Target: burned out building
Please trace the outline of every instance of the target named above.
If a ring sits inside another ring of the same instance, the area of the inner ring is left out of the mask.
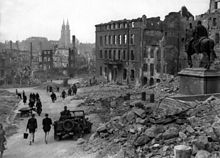
[[[121,83],[128,83],[135,84],[140,83],[140,79],[142,74],[141,65],[142,49],[141,44],[142,46],[142,33],[143,35],[142,23],[143,19],[141,18],[130,20],[125,20],[127,19],[116,21],[112,21],[108,23],[96,25],[96,66],[97,72],[96,70],[98,76],[102,76],[109,81],[113,81]]]
[[[40,69],[46,71],[48,71],[52,69],[53,67],[53,56],[54,50],[42,50],[41,53],[39,61]]]
[[[122,20],[96,25],[96,70],[97,76],[101,76],[105,78],[109,81],[113,81],[121,83],[142,84],[152,85],[163,77],[163,74],[176,74],[184,67],[186,67],[186,54],[184,50],[186,31],[190,22],[193,18],[192,14],[184,6],[180,12],[173,12],[166,16],[164,21],[161,21],[159,17],[148,18],[144,15],[140,18],[129,20]]]
[[[143,27],[143,37],[142,46],[143,44],[142,53],[142,84],[145,85],[152,85],[157,81],[159,80],[160,74],[161,53],[160,50],[160,41],[163,35],[162,33],[162,29],[163,27],[162,22],[160,19],[160,17],[148,18],[147,18],[143,16],[142,29]]]

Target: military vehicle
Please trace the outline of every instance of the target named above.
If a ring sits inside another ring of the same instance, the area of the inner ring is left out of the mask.
[[[66,117],[62,117],[58,120],[54,122],[54,139],[56,140],[60,140],[64,137],[62,136],[70,136],[75,137],[73,136],[81,137],[85,134],[91,133],[92,123],[88,121],[88,118],[85,118],[85,114],[83,110],[76,110],[74,111],[70,111],[70,113],[71,115]]]

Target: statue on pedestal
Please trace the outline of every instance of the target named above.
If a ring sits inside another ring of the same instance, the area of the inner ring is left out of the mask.
[[[194,30],[193,33],[192,38],[190,41],[186,42],[185,48],[188,58],[188,64],[190,67],[191,68],[193,67],[192,60],[191,56],[196,53],[198,54],[202,54],[203,56],[200,62],[199,68],[200,67],[204,67],[202,68],[210,69],[211,64],[212,64],[217,57],[215,52],[214,49],[215,44],[213,40],[208,37],[208,33],[206,29],[202,24],[201,21],[198,21],[197,25]]]

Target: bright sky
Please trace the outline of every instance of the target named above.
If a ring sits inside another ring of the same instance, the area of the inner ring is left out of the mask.
[[[208,10],[210,0],[0,0],[0,41],[4,42],[6,40],[22,40],[32,36],[41,36],[46,37],[50,40],[58,40],[60,37],[61,26],[64,20],[68,18],[72,35],[76,35],[80,42],[95,42],[95,24],[104,23],[114,20],[139,18],[144,14],[148,17],[160,16],[164,20],[164,16],[173,11],[179,11],[184,4],[193,15],[198,15],[204,13]]]

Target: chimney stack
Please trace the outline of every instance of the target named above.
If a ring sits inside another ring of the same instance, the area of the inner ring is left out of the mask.
[[[19,49],[19,41],[16,41],[16,45],[18,51]]]
[[[32,42],[30,42],[30,67],[32,67],[32,59],[33,57],[32,54],[33,56],[32,51]]]
[[[73,35],[72,38],[72,44],[74,50],[75,47],[75,35]]]
[[[10,44],[10,48],[12,51],[12,43],[11,39],[9,43]]]

